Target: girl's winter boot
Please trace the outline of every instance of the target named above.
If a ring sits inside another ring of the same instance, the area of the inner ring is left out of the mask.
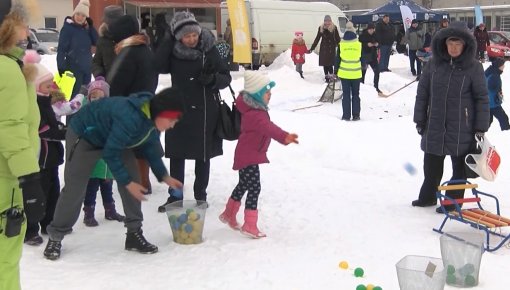
[[[266,236],[264,233],[260,232],[257,226],[258,216],[258,210],[245,210],[244,213],[245,213],[245,217],[244,218],[245,222],[241,229],[241,233],[256,239],[261,238]]]
[[[121,222],[122,222],[125,220],[125,216],[122,215],[117,212],[115,207],[115,203],[114,202],[110,203],[104,204],[105,212],[105,219],[110,220],[115,220]]]
[[[89,227],[93,227],[98,226],[98,223],[94,216],[94,212],[95,208],[94,206],[85,206],[83,207],[84,215],[84,221],[85,225]]]
[[[236,219],[236,216],[239,210],[241,203],[240,201],[235,201],[234,199],[230,198],[229,198],[224,211],[219,217],[220,221],[224,223],[229,225],[232,229],[237,230],[239,230],[239,225]]]

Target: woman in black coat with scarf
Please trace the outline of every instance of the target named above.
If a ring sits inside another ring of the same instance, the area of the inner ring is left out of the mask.
[[[452,23],[449,27],[443,29],[436,33],[432,41],[433,58],[429,62],[425,68],[419,82],[414,110],[414,120],[418,133],[422,136],[421,143],[421,148],[424,152],[424,181],[420,191],[418,199],[412,202],[413,206],[424,207],[436,205],[437,201],[435,193],[442,179],[444,160],[447,155],[451,157],[453,172],[452,179],[466,179],[465,164],[465,157],[475,145],[475,134],[482,137],[489,127],[489,105],[488,92],[482,65],[475,58],[477,47],[475,39],[463,23]],[[452,198],[463,198],[464,190],[455,191],[447,191],[446,195]],[[445,206],[446,211],[455,209],[451,206]],[[438,207],[437,211],[442,213],[442,208]]]
[[[215,130],[219,114],[219,104],[217,98],[220,89],[226,88],[231,81],[228,65],[221,59],[215,44],[215,38],[210,31],[202,28],[190,12],[177,12],[170,24],[170,30],[156,52],[155,65],[160,73],[171,73],[172,86],[180,90],[185,99],[186,111],[183,118],[173,129],[166,132],[165,156],[170,158],[170,171],[172,176],[184,183],[185,160],[195,160],[195,169],[194,196],[196,200],[207,200],[207,195],[206,191],[209,181],[210,159],[222,154],[222,139],[216,136]],[[180,194],[169,189],[170,196],[165,204],[159,207],[158,211],[165,212],[165,205],[183,198]]]

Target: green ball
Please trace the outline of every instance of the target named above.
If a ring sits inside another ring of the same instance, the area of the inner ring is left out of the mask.
[[[366,290],[367,289],[365,285],[361,284],[357,286],[356,289],[357,290]]]
[[[192,212],[194,212],[194,209],[192,208],[190,208],[186,210],[186,214],[188,214],[188,215]]]
[[[357,277],[363,277],[364,273],[364,270],[362,268],[358,267],[359,268],[355,268],[354,272],[354,276]]]
[[[377,286],[372,289],[374,290],[382,290],[382,287],[378,286]]]
[[[477,282],[475,277],[471,275],[467,275],[464,280],[464,282],[465,286],[469,286],[470,287],[475,286]]]
[[[447,275],[453,275],[456,271],[454,266],[452,265],[448,265],[447,268]]]
[[[456,276],[453,274],[448,274],[446,278],[446,283],[450,285],[453,284],[457,283],[456,282]]]

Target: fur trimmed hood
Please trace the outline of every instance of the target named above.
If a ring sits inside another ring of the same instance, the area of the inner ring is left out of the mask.
[[[433,56],[432,60],[435,64],[439,64],[443,62],[451,62],[463,68],[466,68],[470,66],[478,63],[475,58],[477,47],[476,41],[472,33],[470,33],[467,29],[447,27],[438,31],[432,40],[432,46]],[[461,55],[454,59],[449,55],[447,49],[446,44],[446,40],[450,37],[457,37],[465,41],[464,49]]]
[[[215,45],[215,38],[211,31],[202,27],[202,32],[201,32],[198,44],[195,48],[190,48],[186,46],[180,41],[176,41],[173,51],[175,56],[181,59],[187,59],[194,60],[202,57],[202,53],[206,53],[212,49]]]
[[[300,39],[294,38],[293,40],[293,44],[296,45],[305,45],[305,43],[304,39]]]

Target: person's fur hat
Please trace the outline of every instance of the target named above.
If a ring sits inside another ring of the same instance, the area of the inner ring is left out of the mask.
[[[39,10],[36,0],[0,0],[0,54],[5,53],[14,47],[17,43],[15,32],[15,27],[22,25],[28,25],[31,19],[35,17]]]
[[[109,97],[110,95],[110,85],[106,82],[104,77],[99,76],[97,77],[96,77],[94,81],[90,83],[88,87],[87,97],[90,101],[90,94],[95,90],[101,90],[104,94],[105,97]]]
[[[138,21],[134,16],[128,15],[123,15],[112,23],[108,28],[114,42],[118,43],[123,40],[131,36],[138,34],[140,30],[140,27]]]
[[[108,26],[125,14],[122,7],[118,5],[110,5],[106,7],[105,7],[103,11],[103,22],[107,24]]]
[[[165,118],[179,119],[185,111],[185,107],[182,96],[179,90],[172,87],[163,90],[156,94],[150,101],[149,108],[150,106],[150,117],[153,121],[158,116]]]
[[[244,74],[244,91],[248,93],[252,98],[262,105],[266,106],[263,100],[263,97],[266,92],[275,86],[275,82],[270,80],[266,75],[260,72],[256,71],[251,71],[247,70]]]
[[[83,14],[87,17],[89,17],[90,5],[90,4],[89,0],[81,0],[75,8],[73,12],[73,15],[77,13],[79,13]]]
[[[202,30],[198,22],[197,22],[193,13],[185,11],[176,12],[173,18],[170,23],[170,29],[172,33],[177,40],[182,40],[183,36],[189,33],[196,32],[199,36]]]
[[[327,21],[332,21],[331,16],[329,15],[325,15],[324,18],[324,22]]]

